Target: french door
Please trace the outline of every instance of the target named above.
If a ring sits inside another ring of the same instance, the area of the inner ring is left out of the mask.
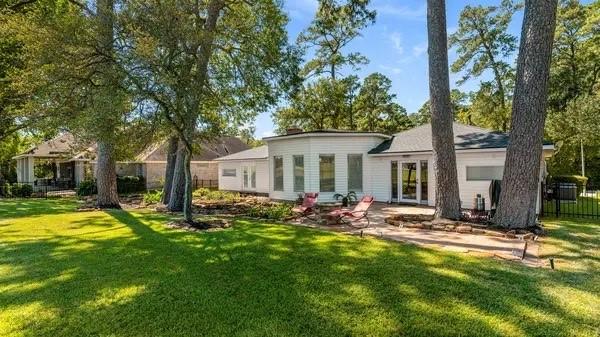
[[[406,203],[427,203],[428,199],[428,163],[425,159],[418,161],[391,161],[391,200],[394,201]]]
[[[242,169],[243,174],[242,175],[242,179],[243,189],[246,190],[255,190],[256,188],[256,167],[254,166],[243,166]]]

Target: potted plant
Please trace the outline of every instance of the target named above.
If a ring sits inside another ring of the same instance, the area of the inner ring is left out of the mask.
[[[333,198],[337,200],[342,200],[342,206],[344,207],[348,207],[351,202],[354,201],[358,201],[357,196],[355,192],[354,191],[350,191],[345,195],[339,193],[333,194]]]

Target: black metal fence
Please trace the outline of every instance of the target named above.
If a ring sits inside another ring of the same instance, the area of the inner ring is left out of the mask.
[[[46,198],[51,197],[72,196],[76,194],[75,185],[73,181],[59,180],[61,181],[53,180],[39,180],[34,182],[6,183],[0,183],[0,198]]]
[[[542,185],[542,193],[541,214],[545,216],[585,218],[600,218],[600,186],[587,185],[572,183],[556,182]]]
[[[218,180],[210,180],[200,179],[195,175],[193,178],[193,189],[196,190],[200,188],[218,189]]]

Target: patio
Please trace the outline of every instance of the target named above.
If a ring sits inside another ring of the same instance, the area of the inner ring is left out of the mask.
[[[434,208],[425,206],[401,205],[375,202],[369,210],[370,226],[361,230],[345,225],[323,225],[310,221],[297,222],[295,224],[357,235],[369,235],[379,237],[384,239],[404,242],[458,252],[496,257],[500,259],[521,261],[529,266],[540,266],[538,255],[539,246],[537,242],[528,241],[525,258],[521,260],[526,241],[516,238],[505,238],[476,234],[469,234],[421,229],[404,228],[387,224],[384,218],[398,214],[423,214],[430,215],[434,213]]]

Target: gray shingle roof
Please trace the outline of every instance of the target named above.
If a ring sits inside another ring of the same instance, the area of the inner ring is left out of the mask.
[[[67,132],[60,135],[56,137],[32,147],[16,156],[15,158],[23,156],[43,157],[52,158],[62,158],[67,157],[72,154],[74,149],[75,143],[73,135]]]
[[[263,145],[258,147],[239,152],[226,156],[215,159],[217,161],[239,160],[260,159],[266,159],[268,156],[268,149],[267,145]]]
[[[469,149],[479,149],[506,148],[508,145],[509,137],[508,133],[489,130],[473,126],[466,125],[454,122],[453,127],[455,148],[458,150]],[[432,151],[432,133],[430,124],[426,124],[421,126],[402,132],[393,135],[393,138],[382,143],[375,148],[369,151],[369,154],[402,153],[409,152],[423,152]]]
[[[225,136],[210,141],[200,140],[197,141],[198,148],[191,161],[211,161],[217,158],[249,149],[249,146],[237,137]],[[164,140],[150,147],[136,157],[136,161],[142,162],[145,161],[166,161],[168,149],[168,141]]]

